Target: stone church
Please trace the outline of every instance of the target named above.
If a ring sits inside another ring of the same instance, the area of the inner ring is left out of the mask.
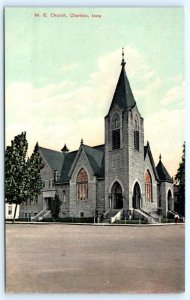
[[[173,187],[173,181],[165,167],[160,156],[157,166],[155,164],[149,143],[144,146],[144,121],[139,111],[126,73],[125,66],[124,53],[122,53],[121,72],[115,90],[108,113],[105,117],[105,144],[94,146],[85,145],[82,140],[78,150],[70,152],[66,145],[62,149],[60,152],[38,146],[38,150],[44,162],[44,167],[41,171],[41,175],[44,185],[42,192],[37,201],[24,204],[20,207],[20,217],[25,218],[29,217],[33,220],[40,220],[50,216],[50,210],[51,204],[57,192],[61,201],[62,201],[60,215],[61,218],[93,218],[101,215],[101,220],[112,222],[123,217],[141,218],[151,222],[159,220],[160,216],[167,216],[167,212],[173,210],[173,200],[174,196]]]

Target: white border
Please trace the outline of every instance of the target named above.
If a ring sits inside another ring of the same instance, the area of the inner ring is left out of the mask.
[[[189,221],[190,219],[190,188],[187,183],[190,182],[190,173],[187,167],[186,168],[186,245],[186,269],[185,273],[186,279],[186,290],[185,294],[166,294],[158,295],[154,294],[134,295],[127,294],[123,295],[111,294],[98,295],[62,294],[14,294],[6,295],[4,291],[4,267],[3,269],[4,261],[4,214],[3,177],[4,171],[3,166],[4,162],[3,158],[4,154],[4,142],[2,137],[4,136],[4,117],[3,94],[3,68],[0,74],[1,89],[0,116],[1,116],[0,137],[1,135],[0,146],[1,151],[0,156],[0,191],[1,207],[0,211],[1,229],[0,233],[1,239],[0,263],[1,267],[0,286],[0,299],[33,299],[42,299],[46,300],[50,299],[60,299],[63,297],[67,299],[95,299],[97,298],[106,300],[127,298],[128,300],[133,299],[159,299],[177,299],[175,300],[184,299],[190,299],[190,285],[188,281],[190,282],[190,237]],[[3,7],[8,6],[18,6],[31,7],[50,6],[54,7],[63,6],[98,7],[121,6],[139,6],[144,7],[148,6],[155,7],[159,6],[166,7],[181,6],[185,8],[186,22],[185,26],[186,30],[185,60],[186,72],[186,135],[185,133],[186,141],[186,165],[190,166],[189,144],[190,120],[189,116],[190,114],[190,92],[188,91],[190,86],[190,73],[188,69],[190,65],[190,0],[61,0],[46,0],[48,1],[42,0],[14,0],[1,0],[0,3],[1,23],[0,27],[1,37],[0,49],[1,53],[0,58],[0,65],[3,66]],[[171,49],[171,51],[175,51],[175,49]]]

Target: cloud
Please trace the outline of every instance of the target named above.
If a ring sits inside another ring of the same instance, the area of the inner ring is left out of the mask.
[[[75,70],[79,68],[79,64],[75,63],[70,64],[72,63],[68,64],[63,64],[60,69],[59,72],[63,74],[66,72]]]
[[[149,141],[153,154],[152,152],[156,164],[157,164],[160,152],[162,155],[162,160],[164,164],[170,173],[171,176],[174,176],[178,167],[180,160],[181,162],[182,150],[182,146],[184,139],[185,114],[183,109],[176,109],[172,110],[162,109],[161,111],[151,115],[145,119],[144,123],[145,135],[145,145],[147,140]]]
[[[103,143],[103,120],[98,112],[100,108],[96,103],[96,96],[93,90],[88,86],[79,88],[70,92],[64,92],[65,83],[54,85],[49,85],[42,89],[37,89],[32,86],[32,84],[25,82],[13,83],[7,88],[6,93],[6,140],[7,144],[10,144],[11,139],[22,131],[26,131],[29,141],[30,151],[32,151],[34,146],[37,141],[45,147],[49,147],[53,149],[61,149],[65,141],[71,149],[78,147],[81,137],[83,137],[87,144]],[[63,88],[63,92],[57,93],[57,92]]]
[[[120,65],[117,58],[121,56],[121,48],[100,57],[97,61],[97,70],[89,75],[88,79],[80,87],[76,88],[75,82],[67,80],[57,84],[53,82],[42,88],[35,88],[31,82],[15,82],[6,87],[6,143],[10,144],[11,139],[22,131],[26,131],[29,144],[29,151],[31,152],[37,140],[41,146],[59,150],[66,144],[70,150],[78,149],[82,137],[85,144],[94,145],[104,143],[104,118],[108,111],[120,72]],[[172,82],[173,86],[168,91],[166,88],[165,96],[159,99],[158,94],[164,85],[164,80],[159,77],[154,70],[146,64],[141,54],[135,49],[131,47],[125,47],[126,71],[140,111],[145,118],[145,138],[150,142],[154,157],[158,158],[160,152],[162,153],[164,162],[168,168],[173,174],[181,155],[181,149],[183,141],[184,123],[184,110],[180,107],[167,109],[168,103],[175,103],[178,99],[182,97],[182,90],[180,86],[175,86],[177,79]],[[66,65],[65,70],[75,67]]]
[[[165,96],[162,100],[161,103],[164,105],[169,105],[173,104],[182,105],[184,104],[184,84],[182,81],[181,85],[175,86],[168,90]]]

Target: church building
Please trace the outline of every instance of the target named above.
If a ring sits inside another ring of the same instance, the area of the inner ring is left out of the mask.
[[[122,53],[121,71],[119,77],[108,113],[105,117],[105,144],[94,146],[86,145],[82,139],[78,150],[70,152],[65,143],[61,151],[56,151],[38,146],[38,150],[44,162],[44,167],[41,171],[41,175],[44,185],[42,192],[37,201],[21,205],[20,210],[20,217],[25,218],[29,217],[33,220],[41,220],[50,216],[50,207],[55,198],[55,194],[58,194],[61,201],[61,205],[60,218],[93,218],[101,215],[101,222],[107,221],[113,223],[115,220],[126,217],[139,218],[152,222],[157,222],[163,216],[167,216],[167,212],[173,210],[173,200],[174,196],[173,185],[173,181],[165,167],[160,156],[156,167],[149,143],[144,144],[144,120],[139,111],[126,73],[125,66],[124,53]]]

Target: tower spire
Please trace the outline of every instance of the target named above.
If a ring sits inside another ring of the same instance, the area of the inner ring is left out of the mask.
[[[124,67],[126,63],[124,59],[124,48],[122,48],[122,59],[121,66],[122,66],[120,74],[115,91],[113,97],[110,108],[108,113],[110,113],[110,112],[114,106],[114,105],[118,105],[121,109],[127,110],[131,110],[136,104],[129,82],[126,74],[125,67]]]
[[[124,59],[124,48],[122,48],[122,62],[121,63],[122,67],[124,67],[126,63]]]

